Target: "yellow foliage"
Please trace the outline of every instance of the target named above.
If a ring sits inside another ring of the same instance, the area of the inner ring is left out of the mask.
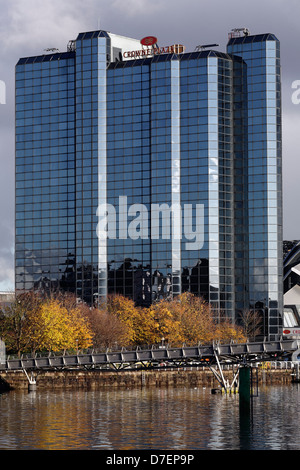
[[[183,342],[187,345],[193,345],[199,343],[205,344],[210,343],[214,340],[228,341],[233,340],[242,342],[246,340],[241,328],[238,328],[227,320],[223,320],[220,324],[216,325],[210,305],[202,299],[187,292],[171,300],[163,300],[146,308],[137,308],[132,300],[126,298],[120,295],[109,297],[107,304],[107,311],[111,314],[117,316],[128,330],[128,340],[129,344],[155,344],[159,343],[163,340],[173,346],[181,345]]]
[[[168,302],[161,302],[154,305],[149,308],[148,312],[150,311],[153,319],[155,328],[154,329],[155,335],[154,337],[155,343],[159,343],[163,340],[172,343],[172,345],[176,345],[182,343],[183,339],[180,322],[174,316],[171,311],[169,307]]]
[[[103,304],[97,309],[92,309],[84,304],[78,304],[74,295],[63,295],[45,299],[31,294],[19,298],[3,316],[1,334],[8,339],[8,344],[19,353],[29,349],[33,351],[42,350],[48,350],[57,351],[69,349],[84,349],[90,346],[103,347],[158,344],[163,340],[173,346],[188,345],[194,345],[198,343],[206,344],[216,340],[223,342],[245,342],[246,338],[242,329],[231,323],[228,319],[224,319],[216,325],[210,305],[202,299],[190,293],[185,293],[172,300],[163,300],[146,308],[136,307],[133,301],[120,295],[109,296]]]
[[[75,346],[80,349],[85,349],[92,345],[92,333],[89,326],[85,320],[85,318],[82,314],[80,308],[77,307],[70,310],[67,315],[69,318],[69,327],[71,331],[72,337],[71,341],[72,345],[71,347],[75,348]]]
[[[246,342],[247,339],[244,333],[242,328],[235,325],[230,322],[229,320],[225,319],[220,322],[220,323],[216,325],[215,335],[215,339],[216,339],[224,343],[227,343],[233,340],[237,342]]]
[[[134,344],[136,335],[135,330],[136,321],[137,321],[138,310],[132,300],[127,298],[120,295],[114,296],[109,296],[106,303],[107,312],[112,315],[116,315],[118,319],[126,325],[127,335],[127,342],[130,344]]]
[[[28,319],[28,333],[31,337],[32,349],[37,350],[41,350],[45,349],[55,351],[67,349],[82,348],[88,347],[92,342],[92,336],[87,325],[85,323],[79,312],[76,308],[69,311],[56,300],[51,299],[42,303],[39,310],[29,312]]]

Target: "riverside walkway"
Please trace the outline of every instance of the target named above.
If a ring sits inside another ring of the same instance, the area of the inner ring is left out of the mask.
[[[164,362],[171,366],[184,366],[197,364],[205,362],[210,364],[223,363],[246,363],[262,361],[269,361],[273,359],[280,360],[292,354],[298,350],[299,345],[297,340],[281,340],[270,342],[256,342],[221,344],[215,343],[211,345],[199,345],[192,347],[185,347],[171,348],[167,347],[161,348],[142,349],[138,348],[132,351],[123,349],[119,351],[109,351],[100,353],[94,352],[70,355],[66,354],[59,356],[51,354],[45,357],[41,356],[14,358],[7,358],[0,366],[0,371],[29,370],[45,370],[66,369],[83,368],[87,369],[94,368],[112,368],[118,370],[126,369],[138,366],[142,368],[154,367],[162,362]]]
[[[162,347],[147,349],[136,348],[133,352],[123,349],[119,351],[94,352],[70,355],[66,354],[58,356],[53,355],[16,358],[10,358],[0,361],[0,373],[7,373],[22,370],[27,377],[30,389],[36,389],[36,376],[43,371],[52,371],[82,369],[89,370],[93,369],[121,371],[131,369],[145,369],[158,368],[162,365],[170,367],[188,367],[199,366],[208,367],[214,374],[223,389],[230,390],[235,387],[240,370],[244,369],[254,363],[273,360],[280,361],[295,358],[299,352],[300,341],[289,339],[285,340],[256,342],[222,344],[216,343],[209,345],[199,345],[192,347],[180,347],[176,348]],[[224,365],[231,365],[236,368],[232,382],[225,380],[222,369]]]

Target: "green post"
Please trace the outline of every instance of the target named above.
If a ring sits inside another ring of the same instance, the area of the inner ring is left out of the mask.
[[[251,404],[250,397],[251,393],[250,380],[250,367],[245,366],[240,368],[239,375],[239,396],[240,412],[250,412],[250,402]]]

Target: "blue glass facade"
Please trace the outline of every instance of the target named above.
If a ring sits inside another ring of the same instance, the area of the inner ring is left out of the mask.
[[[76,294],[90,304],[92,303],[96,293],[101,295],[106,294],[106,289],[102,286],[106,283],[107,275],[107,268],[106,247],[96,236],[98,204],[106,204],[106,143],[107,139],[106,132],[106,64],[109,51],[109,40],[108,35],[104,32],[98,34],[88,33],[79,35],[76,42],[76,70],[75,74],[76,86]]]
[[[241,56],[247,65],[248,125],[247,139],[248,151],[248,160],[249,258],[249,296],[250,304],[268,312],[265,318],[266,323],[265,327],[266,335],[270,337],[275,334],[282,325],[282,319],[280,313],[283,309],[282,241],[282,159],[281,126],[281,87],[280,44],[277,38],[271,34],[261,35],[230,39],[227,52]]]
[[[65,53],[56,55],[56,60],[52,60],[50,55],[32,59],[20,60],[16,72],[16,219],[15,240],[16,262],[15,269],[17,290],[61,288],[74,291],[76,242],[75,237],[76,224],[75,185],[75,157],[76,153],[75,130],[75,83],[74,79],[75,61],[74,54]]]
[[[224,314],[234,320],[238,312],[250,307],[261,308],[265,319],[265,335],[277,336],[281,320],[282,295],[280,258],[282,235],[281,182],[280,65],[278,40],[272,35],[252,36],[230,39],[227,52],[206,51],[176,54],[168,53],[129,60],[120,60],[122,40],[104,31],[78,34],[73,51],[21,59],[16,66],[16,290],[36,288],[70,290],[90,304],[115,292],[133,298],[140,306],[187,291],[206,298],[213,305],[216,317]],[[106,228],[98,222],[103,220],[101,208],[105,208]]]

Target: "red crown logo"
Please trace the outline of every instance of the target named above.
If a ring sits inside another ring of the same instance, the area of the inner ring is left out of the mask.
[[[153,36],[147,36],[149,37],[145,37],[140,41],[142,45],[148,46],[153,45],[157,43],[157,38]]]

